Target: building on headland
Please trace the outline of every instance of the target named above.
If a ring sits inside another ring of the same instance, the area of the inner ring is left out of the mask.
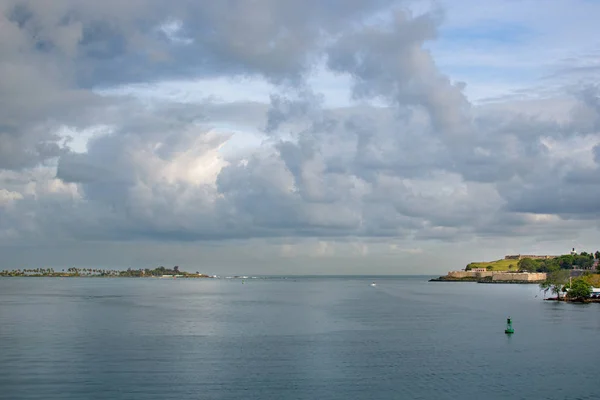
[[[507,255],[505,256],[505,260],[519,260],[527,258],[532,259],[551,259],[559,257],[560,256],[552,255],[525,255],[520,254],[516,255]]]

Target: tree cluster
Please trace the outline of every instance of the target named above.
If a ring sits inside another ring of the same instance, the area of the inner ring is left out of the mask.
[[[546,280],[540,284],[540,288],[544,291],[545,295],[549,290],[559,298],[561,297],[561,293],[565,294],[566,298],[572,301],[587,301],[592,293],[592,285],[582,277],[576,278],[570,281],[569,277],[570,275],[569,271],[564,269],[549,273]]]
[[[600,259],[600,251],[596,251],[595,254],[583,252],[579,254],[574,254],[564,255],[550,259],[534,259],[526,258],[519,260],[517,265],[519,270],[529,272],[552,272],[577,268],[578,269],[588,269],[592,267],[595,260]]]
[[[579,300],[584,301],[589,298],[592,293],[592,287],[589,283],[579,277],[578,279],[573,280],[571,284],[567,286],[569,290],[567,292],[567,297],[572,300]]]

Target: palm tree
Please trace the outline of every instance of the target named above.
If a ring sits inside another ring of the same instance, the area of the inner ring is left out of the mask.
[[[560,299],[560,294],[563,288],[567,282],[570,274],[571,273],[567,270],[562,269],[557,271],[549,273],[546,280],[540,284],[540,288],[544,291],[544,296],[549,290],[553,293],[556,294],[558,299]]]

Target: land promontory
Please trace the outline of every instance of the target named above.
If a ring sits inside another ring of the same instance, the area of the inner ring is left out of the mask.
[[[570,270],[572,276],[579,276],[586,272],[594,272],[598,270],[598,263],[600,259],[600,252],[590,253],[584,252],[576,253],[574,248],[570,254],[560,255],[508,255],[499,260],[487,262],[470,262],[463,270],[449,271],[446,275],[429,280],[436,282],[467,282],[490,283],[543,283],[547,278],[547,274],[561,270]]]
[[[53,268],[44,268],[24,269],[4,270],[0,271],[0,277],[77,277],[122,278],[210,278],[211,276],[197,272],[193,273],[180,270],[178,266],[171,268],[160,267],[151,269],[147,268],[143,269],[137,269],[117,270],[98,268],[77,268],[73,267],[65,269],[57,270]]]

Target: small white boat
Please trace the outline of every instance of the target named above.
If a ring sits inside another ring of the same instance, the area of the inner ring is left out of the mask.
[[[374,281],[373,284],[372,282],[370,286],[375,287],[376,285],[376,284]]]

